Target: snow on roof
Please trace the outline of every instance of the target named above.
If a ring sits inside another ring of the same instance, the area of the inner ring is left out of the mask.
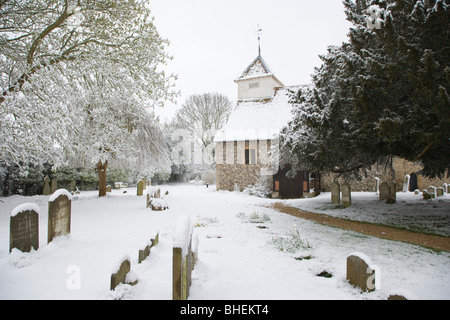
[[[238,106],[232,113],[227,123],[222,129],[218,131],[213,142],[257,140],[270,140],[278,138],[280,131],[292,118],[292,104],[289,103],[291,95],[289,89],[295,89],[299,86],[289,87],[277,88],[273,99],[269,102],[241,102]]]
[[[252,61],[252,62],[236,80],[241,80],[258,77],[265,76],[274,76],[273,72],[271,70],[268,65],[263,58],[259,55],[258,56],[255,60]]]

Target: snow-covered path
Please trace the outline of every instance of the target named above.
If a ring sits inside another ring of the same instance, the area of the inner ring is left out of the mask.
[[[0,203],[0,299],[171,299],[172,236],[176,221],[182,215],[190,216],[199,239],[199,260],[193,272],[190,299],[231,299],[236,300],[257,299],[385,299],[392,292],[405,288],[421,299],[450,299],[450,254],[445,252],[438,253],[421,247],[367,236],[353,232],[325,226],[277,212],[263,206],[275,200],[256,198],[233,192],[217,192],[211,187],[185,184],[161,187],[170,192],[166,199],[170,208],[162,212],[153,212],[145,208],[144,197],[137,197],[134,189],[129,187],[127,195],[115,189],[109,197],[98,199],[95,192],[84,192],[72,201],[72,233],[70,237],[63,237],[47,245],[47,196],[3,198],[4,203]],[[15,251],[9,255],[9,215],[14,206],[24,202],[32,202],[41,206],[40,227],[40,249],[34,252],[25,254]],[[346,256],[355,251],[364,252],[379,267],[381,287],[373,293],[362,294],[346,282]],[[108,291],[111,271],[125,254],[132,258],[132,270],[138,275],[139,283],[133,287],[122,285],[112,292]],[[291,233],[297,230],[304,244],[293,252],[280,251],[273,245],[274,241],[288,238]],[[158,231],[160,235],[160,243],[151,250],[150,256],[142,264],[137,263],[138,250]],[[80,287],[71,289],[68,283],[74,270],[79,272]],[[322,271],[328,271],[334,277],[328,278],[315,276]]]

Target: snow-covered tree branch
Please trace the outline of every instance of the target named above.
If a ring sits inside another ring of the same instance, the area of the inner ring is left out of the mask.
[[[127,161],[128,165],[142,168],[167,162],[160,127],[152,110],[175,96],[172,83],[174,76],[167,76],[162,68],[170,57],[164,51],[169,42],[160,37],[153,22],[148,1],[128,0],[64,0],[39,0],[35,1],[5,1],[0,7],[0,79],[2,94],[0,98],[0,161],[3,166],[16,165],[25,169],[30,165],[37,166],[48,163],[58,166],[75,162],[93,166],[99,162]]]

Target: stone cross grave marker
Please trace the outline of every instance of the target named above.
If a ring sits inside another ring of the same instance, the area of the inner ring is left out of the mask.
[[[59,189],[50,197],[48,207],[48,244],[56,237],[70,234],[71,228],[71,202],[72,196],[67,190],[63,189]]]
[[[23,252],[29,252],[33,249],[37,250],[39,247],[39,208],[36,204],[26,203],[16,207],[11,213],[10,220],[10,253],[15,248]]]

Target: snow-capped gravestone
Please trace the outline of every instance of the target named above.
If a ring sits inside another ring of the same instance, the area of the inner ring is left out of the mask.
[[[334,181],[331,185],[331,199],[332,203],[336,204],[340,204],[340,186],[338,182],[336,181]]]
[[[381,183],[379,189],[379,200],[387,200],[390,196],[390,188],[387,182],[385,181]]]
[[[344,183],[343,183],[341,187],[342,197],[342,203],[344,207],[350,207],[351,205],[351,186],[346,182]]]
[[[16,207],[16,208],[12,210],[10,218],[10,253],[15,248],[23,252],[29,252],[33,249],[37,250],[39,247],[39,215],[40,209],[36,204],[30,203],[26,203]]]
[[[355,252],[347,257],[347,275],[346,277],[350,284],[359,288],[364,292],[371,292],[375,290],[375,270],[371,269],[372,264],[370,260],[367,256],[359,252]]]
[[[59,189],[53,193],[53,195],[49,198],[48,211],[48,244],[56,237],[70,234],[71,228],[71,204],[72,196],[67,190],[63,189]]]

